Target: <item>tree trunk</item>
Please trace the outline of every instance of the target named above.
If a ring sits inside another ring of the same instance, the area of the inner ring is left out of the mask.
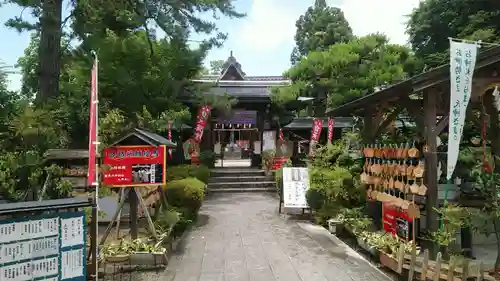
[[[39,64],[38,91],[36,101],[41,103],[58,96],[59,92],[60,60],[60,54],[62,6],[62,0],[42,0],[42,13],[40,21],[41,34],[39,48]]]
[[[494,105],[494,99],[490,90],[489,92],[485,93],[483,99],[483,105],[487,114],[489,115],[489,122],[488,139],[490,140],[491,146],[492,155],[500,157],[500,129],[498,117],[498,111]],[[500,173],[500,165],[498,157],[494,157],[495,172]]]
[[[495,234],[497,246],[497,255],[495,263],[494,270],[497,271],[500,267],[500,223],[497,219],[493,219],[493,223]]]

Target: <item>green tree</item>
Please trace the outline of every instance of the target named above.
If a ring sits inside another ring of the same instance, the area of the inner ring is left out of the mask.
[[[343,12],[338,7],[331,7],[326,4],[326,0],[316,0],[314,5],[308,8],[305,14],[300,16],[296,23],[295,46],[291,55],[291,60],[292,64],[297,63],[303,57],[312,51],[320,51],[325,50],[331,45],[338,43],[344,43],[348,41],[353,37],[352,30],[344,16]]]
[[[420,2],[419,6],[410,14],[407,26],[407,30],[412,48],[415,52],[416,56],[424,60],[427,67],[435,67],[443,64],[448,63],[449,37],[474,40],[482,40],[486,42],[500,42],[500,1],[492,1],[456,0],[427,0]]]
[[[210,61],[210,74],[216,75],[220,75],[223,69],[223,68],[225,61],[223,60],[212,60],[214,61]]]
[[[374,34],[352,40],[347,43],[341,43],[330,46],[328,50],[311,52],[303,59],[284,74],[292,80],[292,86],[275,89],[272,96],[274,102],[284,104],[296,100],[298,96],[314,98],[313,107],[315,116],[322,116],[325,112],[327,107],[334,107],[353,100],[409,77],[414,71],[417,65],[409,49],[403,46],[388,43],[387,37],[379,34]]]
[[[217,31],[215,23],[199,18],[199,12],[211,12],[237,18],[245,15],[236,12],[231,0],[204,1],[200,0],[186,2],[181,5],[164,0],[146,1],[135,0],[114,2],[94,0],[75,0],[70,2],[73,8],[67,19],[62,19],[62,0],[33,1],[17,0],[7,0],[31,11],[37,20],[33,23],[27,22],[21,17],[16,17],[7,21],[7,25],[20,30],[37,30],[40,34],[40,40],[38,54],[38,82],[37,101],[42,102],[58,97],[59,91],[60,65],[62,29],[68,19],[72,19],[72,32],[85,42],[89,41],[95,41],[106,36],[109,29],[119,36],[124,36],[139,29],[145,30],[149,41],[149,49],[151,56],[154,49],[152,42],[155,35],[150,31],[155,27],[159,27],[167,34],[168,39],[187,38],[191,29],[199,33],[216,34],[203,44],[204,48],[209,48],[214,45],[220,45],[227,36]]]

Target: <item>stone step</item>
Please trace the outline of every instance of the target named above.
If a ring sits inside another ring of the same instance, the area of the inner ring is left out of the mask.
[[[261,181],[249,182],[236,181],[232,182],[222,182],[208,183],[208,189],[211,190],[233,188],[262,188],[267,189],[265,188],[275,189],[276,185],[274,181]]]
[[[240,187],[238,188],[223,188],[211,189],[210,188],[209,193],[231,193],[246,192],[251,193],[256,192],[254,193],[261,192],[267,192],[271,193],[276,192],[276,188],[266,187],[261,187],[257,188],[249,187]]]
[[[264,170],[257,169],[253,169],[229,168],[223,168],[219,169],[212,169],[211,172],[211,177],[216,177],[235,176],[264,176],[265,174]]]
[[[218,183],[243,181],[246,182],[259,181],[257,182],[268,181],[274,181],[274,177],[273,176],[257,175],[258,176],[253,175],[249,176],[237,174],[233,175],[226,175],[218,177],[212,177],[209,179],[209,183]]]

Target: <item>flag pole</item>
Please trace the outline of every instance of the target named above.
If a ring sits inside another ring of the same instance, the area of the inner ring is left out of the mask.
[[[95,268],[95,280],[97,281],[99,279],[98,272],[99,265],[98,267],[99,248],[98,244],[99,236],[99,229],[98,231],[99,223],[99,214],[98,216],[99,206],[98,202],[99,200],[99,161],[97,161],[97,157],[99,146],[99,136],[98,101],[98,57],[96,52],[92,50],[92,56],[94,60],[93,65],[95,68],[95,83],[94,87],[95,95],[95,100],[93,100],[91,106],[95,107],[95,138],[94,142],[95,148],[94,152],[95,154],[94,159],[96,159],[95,164],[95,171],[94,182],[92,183],[95,187],[94,194],[93,214],[94,218],[95,238],[95,250],[94,254],[95,262],[94,264]]]

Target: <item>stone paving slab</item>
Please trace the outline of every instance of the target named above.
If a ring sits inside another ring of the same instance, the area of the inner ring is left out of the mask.
[[[194,281],[353,281],[374,280],[385,281],[392,280],[346,246],[341,242],[329,239],[321,231],[283,217],[277,213],[278,200],[270,195],[237,193],[238,194],[221,194],[207,199],[202,207],[198,224],[177,249],[181,249],[172,256],[166,270],[158,273],[140,273],[137,280]]]

